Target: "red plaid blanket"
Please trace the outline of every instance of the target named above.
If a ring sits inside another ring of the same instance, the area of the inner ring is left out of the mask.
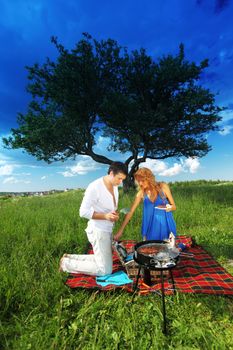
[[[221,295],[233,295],[233,276],[226,271],[216,260],[200,246],[193,243],[191,237],[185,236],[179,236],[176,240],[177,243],[183,243],[190,247],[186,251],[193,254],[193,257],[181,256],[177,265],[172,271],[175,284],[176,291],[186,293],[199,293]],[[72,288],[80,288],[97,289],[105,291],[117,289],[121,289],[129,292],[133,292],[133,283],[122,286],[110,285],[103,287],[97,284],[95,277],[82,274],[71,274],[66,281],[66,285]],[[144,294],[161,290],[161,286],[160,275],[152,277],[153,286],[149,286],[145,285],[141,277],[139,281],[138,288],[139,293]],[[168,273],[165,277],[164,285],[166,294],[173,294],[173,284]],[[113,272],[125,269],[120,262],[115,252],[113,254]],[[124,246],[130,251],[137,242],[133,240],[123,241]],[[91,248],[88,253],[92,253]]]

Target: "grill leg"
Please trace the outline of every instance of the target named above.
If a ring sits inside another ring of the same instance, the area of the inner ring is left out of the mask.
[[[172,281],[173,291],[174,294],[176,294],[176,291],[174,279],[172,269],[170,269],[169,272],[170,272],[170,276]]]
[[[150,286],[152,285],[151,278],[151,274],[149,269],[147,268],[143,268],[144,282],[146,285]]]
[[[163,270],[160,271],[161,280],[161,284],[162,298],[162,305],[163,321],[163,333],[166,334],[167,334],[166,315],[165,303],[164,288],[164,281]]]
[[[139,266],[138,271],[138,272],[135,285],[134,286],[133,293],[132,302],[133,302],[137,288],[140,275],[141,270],[141,266]]]

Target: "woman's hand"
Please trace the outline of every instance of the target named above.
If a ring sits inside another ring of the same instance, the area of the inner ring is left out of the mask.
[[[172,205],[170,204],[166,204],[166,212],[169,212],[173,210]]]
[[[119,230],[116,234],[115,236],[114,234],[114,239],[115,241],[119,241],[123,233],[123,231]]]

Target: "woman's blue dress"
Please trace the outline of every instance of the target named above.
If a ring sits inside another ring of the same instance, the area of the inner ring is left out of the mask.
[[[167,198],[163,198],[158,194],[157,199],[153,202],[146,196],[144,197],[143,206],[142,230],[142,236],[148,240],[161,240],[168,239],[171,231],[176,236],[176,225],[173,217],[172,212],[166,212],[166,210],[156,209],[155,207],[157,206],[169,204]]]

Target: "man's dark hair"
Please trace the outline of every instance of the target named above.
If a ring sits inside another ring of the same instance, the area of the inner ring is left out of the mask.
[[[122,173],[127,176],[128,175],[128,171],[127,167],[124,163],[120,162],[116,162],[118,161],[111,163],[111,164],[108,170],[108,175],[112,171],[114,175],[119,174],[117,173]]]

